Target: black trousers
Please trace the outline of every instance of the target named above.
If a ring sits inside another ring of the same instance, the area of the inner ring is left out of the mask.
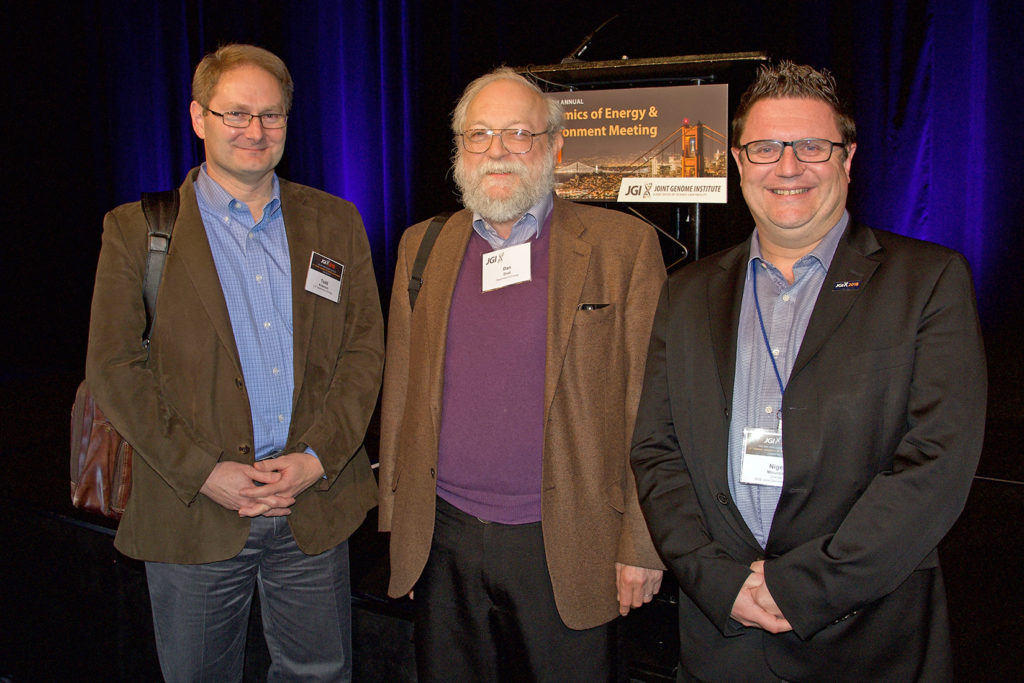
[[[438,498],[433,543],[427,564],[414,589],[415,637],[418,677],[421,683],[433,681],[515,682],[522,681],[577,681],[589,683],[612,680],[612,627],[608,624],[578,632],[565,626],[557,611],[545,558],[540,524],[510,525],[483,522]]]

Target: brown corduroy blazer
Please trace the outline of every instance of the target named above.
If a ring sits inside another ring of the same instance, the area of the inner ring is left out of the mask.
[[[251,523],[198,493],[217,461],[253,462],[253,432],[248,398],[225,300],[196,200],[193,183],[199,169],[194,169],[180,187],[180,206],[158,296],[151,348],[147,355],[140,342],[146,321],[141,290],[146,264],[147,225],[138,202],[116,208],[106,215],[92,306],[86,376],[98,404],[136,450],[131,497],[116,536],[115,546],[127,555],[143,560],[191,564],[228,559],[242,550]],[[298,496],[288,520],[300,549],[316,555],[349,537],[375,503],[375,482],[362,443],[378,395],[383,359],[383,324],[367,237],[356,208],[345,200],[281,179],[280,193],[289,247],[292,276],[294,395],[287,451],[312,447],[322,461],[327,477]],[[312,250],[345,264],[338,304],[304,290]]]
[[[618,615],[614,562],[661,569],[638,505],[636,487],[627,461],[657,298],[666,276],[656,234],[650,227],[625,214],[555,199],[551,224],[549,267],[542,500],[542,527],[547,561],[559,613],[568,627],[580,630],[604,623]],[[428,221],[409,228],[401,239],[391,301],[382,412],[380,530],[390,531],[391,576],[389,594],[397,598],[409,592],[420,575],[430,550],[436,502],[436,477],[447,329],[452,293],[472,230],[470,212],[464,209],[448,220],[432,249],[414,311],[410,311],[407,287],[413,262]],[[578,310],[585,303],[609,304],[594,310]]]

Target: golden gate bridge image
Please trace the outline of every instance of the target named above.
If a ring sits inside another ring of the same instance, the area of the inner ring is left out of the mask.
[[[562,164],[561,155],[555,169],[557,195],[565,200],[617,201],[622,178],[647,177],[727,177],[728,142],[724,134],[699,121],[691,124],[687,118],[680,126],[638,156],[626,159],[611,157],[577,159],[570,163]]]

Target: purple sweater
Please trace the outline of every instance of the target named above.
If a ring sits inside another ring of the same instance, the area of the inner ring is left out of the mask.
[[[548,252],[550,226],[546,226],[539,238],[531,241],[531,281],[482,293],[482,255],[492,249],[476,232],[471,236],[453,294],[446,346],[443,400],[437,476],[437,494],[461,510],[480,519],[508,524],[522,524],[541,520],[542,459],[544,435],[544,390],[547,318]]]

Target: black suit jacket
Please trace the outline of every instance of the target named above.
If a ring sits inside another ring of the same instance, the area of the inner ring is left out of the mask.
[[[787,385],[783,406],[785,481],[765,550],[760,549],[731,498],[727,472],[728,435],[734,381],[737,328],[750,241],[687,267],[671,278],[662,294],[654,327],[632,455],[641,504],[658,549],[680,583],[681,663],[696,676],[710,680],[747,680],[766,667],[784,680],[933,680],[951,677],[945,597],[935,548],[962,510],[981,449],[986,398],[986,369],[970,273],[963,256],[944,248],[851,223],[839,244],[816,303]],[[753,561],[766,558],[766,583],[794,631],[776,636],[731,620],[730,609]]]

